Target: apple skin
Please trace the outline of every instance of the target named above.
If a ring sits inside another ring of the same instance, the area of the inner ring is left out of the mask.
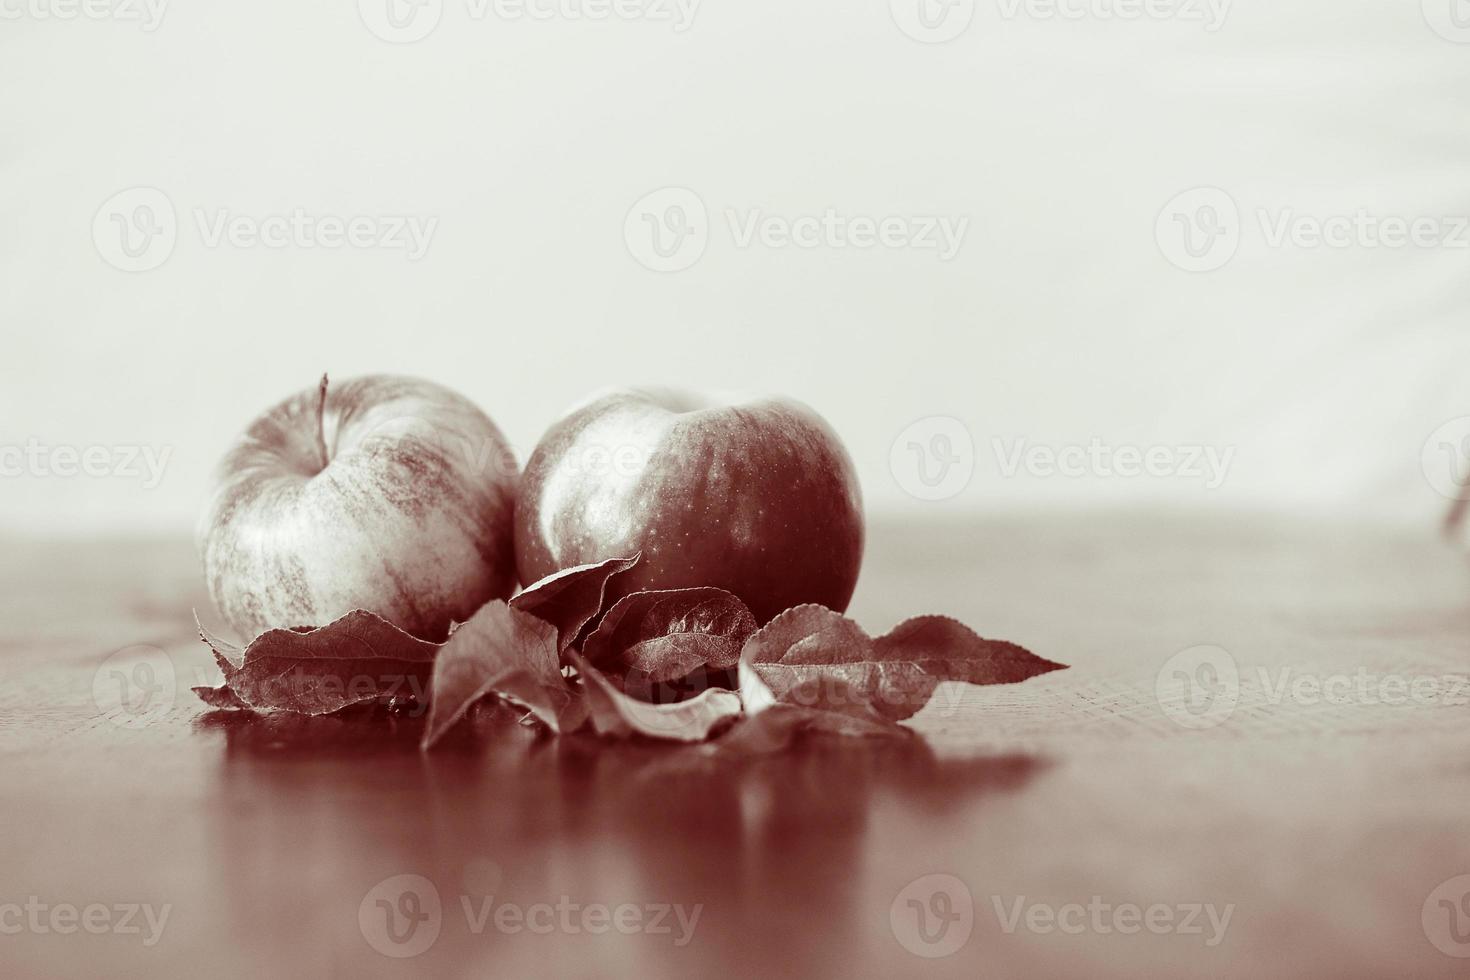
[[[521,582],[528,583],[566,567],[642,552],[640,563],[609,582],[613,598],[642,590],[716,586],[740,596],[761,624],[797,603],[819,603],[840,612],[848,607],[859,573],[865,539],[861,495],[851,460],[831,428],[812,409],[791,399],[769,398],[731,404],[668,389],[617,389],[582,404],[548,429],[525,467],[516,512],[516,558]]]
[[[514,457],[498,427],[471,401],[435,383],[408,377],[372,375],[310,389],[282,401],[253,422],[219,463],[196,535],[208,589],[221,615],[242,637],[251,638],[270,627],[321,626],[356,608],[370,610],[419,638],[443,641],[452,621],[465,621],[488,600],[508,597],[514,590],[513,514],[518,476]]]

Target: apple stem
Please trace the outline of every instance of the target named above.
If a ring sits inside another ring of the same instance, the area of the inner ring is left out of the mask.
[[[328,376],[325,372],[320,380],[319,389],[318,414],[317,441],[322,468],[325,469],[330,461],[327,450],[324,429],[325,406],[328,388]]]

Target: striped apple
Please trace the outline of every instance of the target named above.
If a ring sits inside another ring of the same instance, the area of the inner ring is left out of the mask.
[[[209,592],[223,619],[244,638],[271,628],[323,625],[358,607],[371,611],[418,637],[436,641],[446,638],[451,621],[465,621],[487,600],[509,597],[515,586],[513,515],[518,475],[514,456],[496,424],[468,399],[435,383],[408,377],[373,375],[307,389],[282,401],[254,421],[219,463],[196,534]]]

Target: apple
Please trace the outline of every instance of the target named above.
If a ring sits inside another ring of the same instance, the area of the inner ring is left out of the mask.
[[[320,626],[359,607],[375,613],[417,637],[435,641],[445,639],[452,621],[465,621],[488,600],[509,597],[515,586],[513,519],[518,467],[497,425],[468,399],[435,383],[408,377],[373,375],[307,389],[275,405],[252,423],[219,463],[196,536],[209,591],[222,617],[245,639],[272,627]]]
[[[809,407],[790,399],[769,397],[737,403],[669,389],[612,390],[576,407],[547,431],[531,456],[522,479],[515,520],[516,559],[521,581],[526,584],[562,568],[642,552],[641,562],[609,583],[616,597],[640,590],[716,586],[738,595],[762,624],[793,605],[810,602],[845,611],[857,582],[863,550],[864,526],[860,491],[851,460],[828,424]]]

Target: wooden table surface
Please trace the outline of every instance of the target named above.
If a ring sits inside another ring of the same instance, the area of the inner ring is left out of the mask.
[[[1470,975],[1470,865],[1470,574],[1434,537],[1353,526],[1135,515],[876,526],[852,614],[875,632],[917,612],[950,612],[987,635],[1010,639],[1073,667],[1014,687],[948,688],[913,723],[926,737],[909,745],[817,742],[781,755],[733,757],[707,749],[544,737],[493,710],[441,752],[420,754],[414,718],[297,719],[208,712],[187,689],[211,677],[211,659],[193,636],[191,607],[209,615],[192,552],[185,541],[0,541],[0,977],[312,976],[1204,976],[1445,977]],[[151,687],[157,708],[127,712],[106,692],[122,679]],[[686,930],[661,905],[699,913]]]

